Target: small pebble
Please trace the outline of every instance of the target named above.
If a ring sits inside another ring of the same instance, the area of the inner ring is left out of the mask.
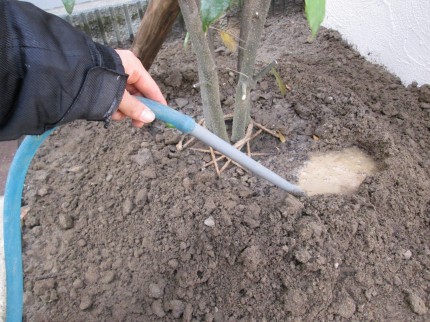
[[[426,109],[430,109],[430,105],[429,103],[425,103],[423,102],[421,103],[420,104],[420,108],[426,110]]]
[[[403,257],[407,260],[409,260],[412,256],[412,252],[409,250],[407,250],[403,255]]]
[[[73,228],[74,224],[73,218],[70,215],[66,214],[60,214],[59,217],[59,224],[61,228],[65,230]]]
[[[34,294],[38,295],[40,296],[49,291],[55,288],[56,284],[55,280],[51,278],[43,280],[37,281],[34,284],[33,290]]]
[[[103,273],[103,277],[101,279],[102,283],[107,284],[112,283],[115,278],[115,272],[110,270]]]
[[[96,284],[99,279],[100,275],[99,274],[99,268],[95,266],[90,266],[84,275],[85,283],[88,284]]]
[[[213,200],[213,199],[208,198],[205,203],[203,207],[205,213],[209,214],[213,212],[217,207]]]
[[[149,296],[153,298],[158,299],[162,297],[164,293],[163,287],[162,289],[158,284],[152,283],[149,286]]]
[[[169,75],[164,81],[166,85],[174,87],[180,87],[183,81],[182,78],[182,76],[179,70],[174,70],[170,72]]]
[[[123,211],[124,215],[129,215],[131,212],[133,208],[133,204],[131,200],[131,199],[128,198],[124,201],[123,206]]]
[[[409,292],[408,295],[408,301],[411,307],[412,311],[419,315],[423,315],[427,313],[427,308],[424,301],[416,294],[413,292]]]
[[[258,228],[260,225],[260,221],[256,220],[249,214],[245,214],[242,221],[243,221],[244,224],[253,229]]]
[[[213,217],[211,216],[209,216],[204,222],[205,225],[209,227],[213,227],[215,226],[215,222]]]
[[[135,198],[135,202],[137,205],[144,204],[148,201],[148,192],[146,188],[139,190]]]
[[[77,173],[82,172],[80,171],[84,168],[81,166],[74,166],[66,170],[66,172],[73,173]]]
[[[41,196],[39,197],[43,197],[45,196],[49,193],[47,188],[43,187],[39,189],[37,193],[37,195]]]
[[[87,246],[85,245],[87,244],[86,241],[84,239],[81,239],[77,241],[77,244],[81,247]]]
[[[334,100],[335,99],[331,96],[327,96],[326,98],[325,96],[324,103],[328,104],[332,104]]]
[[[163,309],[161,300],[157,300],[153,302],[151,306],[152,311],[157,317],[162,318],[166,315]]]
[[[336,314],[337,314],[346,319],[351,319],[354,314],[356,310],[356,305],[354,301],[351,297],[345,295],[335,307]]]
[[[402,283],[402,282],[401,278],[397,275],[395,276],[393,281],[396,286],[400,286]]]
[[[84,287],[84,283],[83,282],[81,279],[77,279],[72,283],[74,284],[72,284],[75,289],[79,289]]]
[[[163,137],[165,145],[176,145],[181,139],[181,134],[176,130],[172,129],[164,130]],[[176,151],[176,149],[171,149],[174,151]]]
[[[189,303],[187,303],[184,310],[183,317],[183,322],[190,322],[192,318],[193,308],[191,304]]]
[[[92,306],[93,302],[92,298],[88,295],[83,295],[81,299],[81,302],[79,308],[82,310],[86,310],[90,308]]]
[[[168,261],[168,265],[172,268],[174,268],[174,269],[178,267],[179,263],[177,259],[172,259]]]
[[[311,255],[308,251],[309,250],[304,249],[300,249],[295,252],[295,256],[296,260],[300,262],[301,263],[306,263],[310,260],[312,256]]]
[[[21,206],[21,211],[19,212],[21,212],[20,216],[21,220],[24,220],[29,212],[30,211],[30,207],[28,206],[23,206],[22,208]]]
[[[186,99],[182,98],[177,98],[176,97],[175,102],[179,108],[181,108],[187,105],[190,102]]]
[[[172,310],[172,314],[174,318],[179,318],[183,313],[185,308],[185,304],[181,301],[179,300],[174,300],[170,301],[170,309]]]
[[[224,315],[222,311],[216,310],[214,313],[214,320],[212,321],[217,322],[224,322],[225,320]]]

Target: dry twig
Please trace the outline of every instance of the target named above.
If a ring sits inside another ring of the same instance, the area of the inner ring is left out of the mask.
[[[264,131],[265,132],[279,139],[280,139],[279,135],[275,132],[260,124],[252,120],[251,120],[246,133],[245,137],[235,143],[234,147],[240,150],[246,145],[246,152],[249,157],[261,155],[272,155],[269,153],[252,153],[251,151],[250,142]],[[216,172],[219,177],[225,169],[226,170],[230,164],[233,164],[247,172],[249,171],[244,168],[239,164],[221,153],[215,150],[211,147],[208,149],[194,148],[190,148],[191,150],[204,153],[209,153],[212,160],[208,162],[203,165],[204,168],[214,165]],[[176,146],[179,151],[184,149],[195,141],[194,136],[184,143],[186,136],[187,135],[183,135],[180,141]],[[229,120],[233,118],[233,114],[229,114],[224,116],[224,120]],[[219,168],[218,162],[224,161],[222,160],[227,159],[223,166]],[[199,125],[204,126],[205,124],[204,120],[200,120],[198,123]],[[259,129],[253,134],[254,126]]]

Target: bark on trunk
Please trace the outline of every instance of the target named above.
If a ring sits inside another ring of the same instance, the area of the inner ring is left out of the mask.
[[[254,72],[255,65],[258,47],[270,5],[271,0],[249,0],[244,2],[242,10],[241,25],[241,48],[239,52],[238,64],[240,75],[236,89],[235,105],[233,123],[232,142],[237,141],[244,137],[246,129],[250,121],[250,110],[251,106],[250,91],[255,87]]]
[[[198,7],[195,0],[179,0],[180,7],[183,15],[188,32],[189,32],[192,45],[197,57],[199,79],[203,108],[203,112],[208,129],[224,140],[228,142],[228,137],[224,120],[223,112],[221,108],[219,89],[219,80],[216,65],[213,57],[205,34],[203,31],[201,19]]]

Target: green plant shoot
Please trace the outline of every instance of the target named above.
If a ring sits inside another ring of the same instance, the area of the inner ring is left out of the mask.
[[[287,90],[285,85],[280,75],[274,67],[273,69],[272,67],[271,72],[275,77],[276,81],[282,95],[283,96],[287,95],[286,94],[286,90]]]
[[[325,15],[325,0],[305,0],[305,8],[306,16],[309,26],[311,30],[312,38],[315,38],[320,26],[324,19]]]
[[[66,10],[69,15],[72,14],[75,3],[75,0],[62,0],[64,6]]]

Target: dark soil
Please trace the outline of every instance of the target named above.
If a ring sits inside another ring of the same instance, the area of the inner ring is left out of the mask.
[[[294,199],[270,184],[232,167],[219,179],[212,168],[201,169],[210,156],[190,149],[176,151],[179,133],[158,122],[142,130],[131,129],[127,123],[114,124],[106,131],[101,124],[78,122],[59,128],[42,147],[32,165],[25,189],[25,204],[30,207],[23,228],[26,321],[217,321],[429,321],[430,314],[430,87],[412,85],[407,87],[381,67],[368,62],[331,30],[321,30],[316,41],[307,44],[308,32],[302,13],[269,18],[259,57],[259,68],[275,59],[279,62],[278,70],[291,90],[282,98],[272,76],[265,77],[253,94],[253,117],[271,129],[281,131],[288,140],[283,144],[265,133],[252,142],[252,150],[269,154],[256,157],[261,163],[295,183],[298,170],[311,151],[328,151],[357,145],[376,160],[380,172],[367,178],[353,195],[322,195]],[[152,72],[172,106],[181,105],[184,112],[201,119],[200,94],[191,86],[198,82],[194,56],[182,49],[183,39],[171,39],[161,51]],[[228,70],[220,68],[225,112],[230,112],[236,76]],[[234,55],[220,48],[217,55],[220,66],[234,68]],[[212,227],[203,224],[210,215],[216,224]]]

